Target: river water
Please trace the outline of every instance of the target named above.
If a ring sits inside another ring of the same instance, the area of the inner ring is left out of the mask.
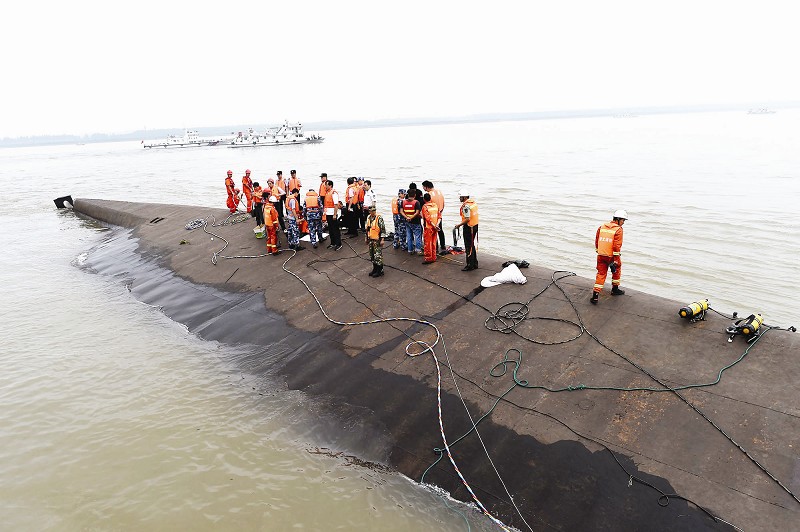
[[[248,167],[257,181],[296,167],[304,184],[317,185],[324,170],[343,191],[343,175],[371,177],[385,214],[397,188],[428,178],[446,194],[445,226],[456,223],[457,190],[468,187],[481,206],[481,250],[592,278],[594,230],[618,208],[626,208],[623,286],[687,302],[706,297],[721,312],[762,313],[771,325],[799,325],[800,221],[796,208],[800,197],[800,110],[787,110],[774,114],[716,113],[490,123],[330,131],[321,145],[245,149],[207,148],[148,151],[135,142],[0,149],[0,178],[7,198],[0,206],[3,250],[0,301],[3,314],[0,385],[0,523],[8,530],[181,529],[206,530],[375,530],[490,530],[494,525],[471,509],[454,503],[389,470],[361,465],[318,433],[312,404],[300,393],[287,391],[280,381],[253,380],[229,362],[248,348],[204,341],[131,295],[125,275],[98,275],[85,266],[97,252],[125,235],[53,207],[52,198],[66,196],[224,207],[224,176],[229,167],[238,179]]]

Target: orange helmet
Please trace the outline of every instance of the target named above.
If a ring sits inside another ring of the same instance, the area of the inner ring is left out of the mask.
[[[232,170],[228,170],[227,173],[228,176],[232,176],[233,173]]]

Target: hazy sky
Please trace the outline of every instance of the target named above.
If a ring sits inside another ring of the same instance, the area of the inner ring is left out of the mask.
[[[6,4],[0,24],[3,76],[0,85],[0,137],[45,134],[117,133],[149,128],[275,123],[287,119],[291,121],[347,120],[654,105],[796,101],[800,98],[800,70],[795,57],[800,47],[795,1],[598,1],[364,2],[299,0],[223,1],[31,1]]]

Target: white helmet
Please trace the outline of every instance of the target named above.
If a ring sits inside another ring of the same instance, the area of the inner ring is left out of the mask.
[[[276,196],[273,195],[269,197],[269,201],[273,203],[276,203],[278,200]]]
[[[626,211],[623,209],[621,209],[614,212],[613,217],[614,218],[624,219],[627,220],[628,216]]]
[[[459,197],[469,197],[470,195],[468,190],[466,189],[461,189],[459,192]]]

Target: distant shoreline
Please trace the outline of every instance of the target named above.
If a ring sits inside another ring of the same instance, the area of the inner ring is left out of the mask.
[[[761,104],[742,104],[642,107],[548,111],[517,113],[491,113],[449,117],[417,117],[397,119],[360,120],[340,121],[324,121],[304,123],[306,130],[321,131],[412,126],[539,120],[554,119],[607,117],[632,118],[645,115],[698,113],[703,112],[738,112],[747,113],[754,108],[768,108],[772,110],[788,109],[800,107],[800,102],[786,102],[767,105]],[[120,134],[96,133],[85,135],[47,135],[6,138],[0,139],[0,147],[28,147],[54,145],[153,140],[164,138],[170,135],[183,135],[184,129],[178,128],[163,128],[165,129],[141,130]],[[257,125],[238,125],[203,127],[192,127],[205,135],[225,135],[246,130],[251,127],[258,131],[270,127],[264,123]]]

